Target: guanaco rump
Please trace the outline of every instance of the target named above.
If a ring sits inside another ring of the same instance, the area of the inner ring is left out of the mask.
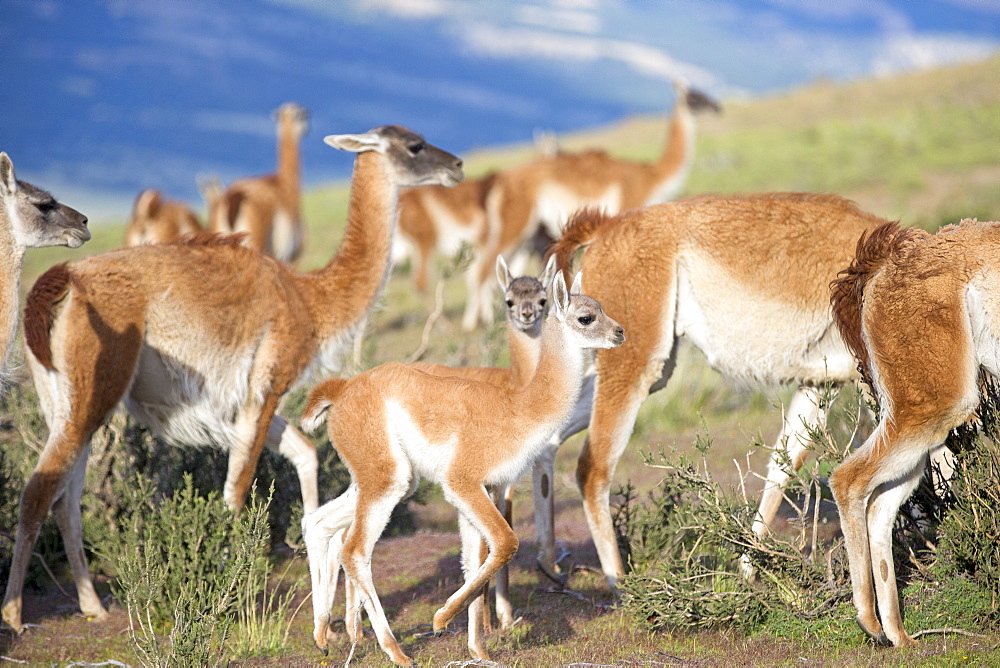
[[[0,152],[0,357],[0,393],[8,381],[7,363],[18,327],[21,272],[26,248],[57,246],[79,247],[92,237],[87,225],[87,218],[77,211],[55,200],[51,194],[27,182],[17,180],[13,163],[5,152]]]
[[[393,252],[397,262],[408,256],[412,258],[411,272],[416,288],[421,292],[426,292],[433,253],[449,257],[456,255],[464,243],[474,248],[486,234],[486,218],[485,205],[486,197],[495,179],[496,173],[490,173],[479,178],[466,180],[452,189],[436,186],[407,189],[401,193],[399,203],[399,232],[396,239],[397,247]]]
[[[578,460],[577,479],[589,525],[605,575],[613,586],[624,574],[609,510],[610,483],[617,463],[629,441],[640,405],[649,394],[665,387],[674,370],[679,340],[682,336],[704,353],[710,366],[728,378],[756,387],[793,382],[798,386],[790,402],[772,455],[753,531],[760,535],[767,531],[778,510],[791,469],[799,469],[807,453],[808,431],[826,420],[818,388],[857,379],[856,364],[833,323],[828,287],[840,269],[850,264],[858,238],[886,221],[837,196],[796,193],[695,197],[609,216],[592,210],[577,213],[553,248],[561,269],[567,269],[576,249],[586,247],[581,259],[585,290],[630,332],[629,343],[617,349],[596,352],[597,381],[587,437]],[[753,567],[744,564],[744,575],[753,576]]]
[[[466,272],[467,298],[462,324],[465,331],[472,331],[479,322],[490,323],[493,317],[489,283],[496,256],[500,254],[515,254],[510,263],[515,273],[521,271],[524,243],[533,238],[541,227],[553,240],[560,237],[565,222],[573,212],[582,207],[598,207],[610,214],[671,199],[679,193],[686,179],[693,159],[695,132],[694,112],[709,108],[719,110],[718,105],[703,94],[688,89],[686,83],[675,81],[675,108],[669,122],[666,144],[659,158],[651,163],[616,158],[598,149],[575,154],[561,152],[500,172],[486,199],[487,228],[475,250],[473,261]]]
[[[146,189],[140,193],[135,202],[132,215],[126,231],[125,246],[133,246],[164,243],[176,240],[186,234],[193,234],[201,231],[202,227],[195,213],[184,203],[164,199],[161,193],[154,189]]]
[[[302,252],[304,233],[301,217],[301,169],[300,146],[301,139],[308,130],[308,112],[297,103],[285,103],[274,112],[277,130],[277,170],[271,175],[235,180],[224,193],[209,222],[209,230],[216,232],[244,232],[246,246],[272,256],[284,262],[294,263]]]
[[[121,401],[135,418],[171,443],[219,445],[230,453],[223,499],[236,511],[243,506],[262,447],[266,446],[289,458],[296,467],[306,512],[318,507],[316,454],[312,444],[275,412],[281,396],[297,381],[313,372],[336,373],[341,354],[354,331],[380,293],[387,278],[399,186],[458,183],[462,178],[461,161],[401,126],[381,126],[366,133],[326,136],[327,145],[356,153],[345,234],[340,250],[324,269],[299,274],[277,260],[239,245],[239,237],[198,236],[179,243],[118,249],[74,264],[53,267],[38,280],[29,296],[26,311],[27,358],[51,434],[22,495],[13,561],[3,607],[3,619],[17,631],[21,631],[21,597],[26,568],[42,521],[51,508],[65,544],[83,613],[100,618],[106,614],[93,588],[84,556],[80,523],[80,501],[91,436]]]
[[[592,298],[570,294],[561,273],[554,279],[549,315],[542,328],[540,360],[530,381],[517,390],[457,377],[434,376],[398,363],[386,364],[349,379],[331,379],[319,384],[312,392],[302,416],[302,428],[313,431],[328,412],[327,426],[330,439],[351,473],[352,483],[345,493],[302,519],[311,570],[328,574],[328,552],[331,536],[346,527],[342,551],[343,569],[352,583],[346,618],[348,633],[356,643],[360,629],[358,603],[363,603],[381,647],[396,664],[411,664],[392,634],[371,579],[371,553],[396,504],[424,477],[442,486],[446,500],[458,509],[466,581],[434,615],[433,630],[442,632],[457,613],[476,597],[496,571],[510,560],[517,548],[517,537],[485,489],[514,482],[569,417],[582,384],[586,350],[615,347],[624,343],[624,331]],[[489,554],[480,565],[479,539],[485,539]]]
[[[879,421],[868,439],[833,471],[829,482],[838,505],[848,558],[858,623],[867,635],[879,642],[903,647],[917,643],[904,629],[900,612],[892,550],[892,527],[899,509],[917,486],[932,451],[943,443],[949,431],[972,418],[980,402],[980,369],[1000,378],[1000,222],[962,221],[960,225],[944,227],[936,235],[887,222],[860,240],[854,261],[833,284],[833,305],[837,327],[864,369],[880,405]]]

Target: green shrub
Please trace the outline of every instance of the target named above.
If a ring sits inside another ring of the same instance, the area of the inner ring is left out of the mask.
[[[267,508],[270,500],[262,502],[253,494],[246,510],[235,517],[216,492],[199,496],[191,476],[185,474],[182,487],[170,497],[163,498],[155,492],[151,481],[138,476],[134,484],[120,485],[125,505],[131,510],[123,516],[121,530],[99,547],[105,562],[113,564],[117,575],[112,587],[128,610],[131,636],[140,658],[146,665],[167,666],[181,665],[200,666],[220,663],[239,609],[255,604],[259,592],[247,587],[247,583],[259,584],[269,571]]]
[[[627,488],[615,517],[620,543],[632,571],[622,580],[623,605],[650,628],[725,627],[789,638],[842,638],[854,633],[847,557],[839,534],[823,537],[818,529],[835,508],[825,485],[827,475],[856,441],[859,410],[856,401],[833,409],[827,427],[810,433],[815,458],[794,475],[785,495],[794,512],[781,536],[756,537],[750,529],[757,503],[739,490],[723,490],[713,481],[707,466],[712,441],[701,435],[695,445],[699,458],[661,453],[652,464],[668,472],[660,486],[643,503]],[[959,624],[967,630],[995,630],[1000,622],[1000,516],[994,510],[1000,507],[1000,448],[996,445],[997,385],[984,378],[985,397],[979,412],[979,422],[954,431],[947,442],[958,454],[955,474],[947,489],[936,488],[927,474],[899,514],[894,527],[894,554],[908,627],[912,634],[922,625],[954,627]],[[741,554],[756,568],[756,583],[749,583],[738,573]]]
[[[143,477],[149,486],[150,493],[163,497],[182,487],[185,474],[201,496],[223,490],[228,454],[218,447],[173,447],[156,438],[143,426],[119,411],[93,435],[82,504],[84,537],[88,546],[114,541],[123,528],[123,519],[134,512],[121,483]],[[9,393],[0,400],[0,411],[9,418],[10,427],[0,460],[0,527],[10,527],[0,530],[0,580],[7,580],[12,551],[19,497],[44,446],[48,430],[39,410],[37,396],[29,380],[11,387]],[[267,506],[270,544],[286,542],[296,548],[301,542],[302,507],[300,487],[294,467],[284,457],[265,449],[260,458],[254,480],[259,489],[273,488],[273,502]],[[321,502],[343,493],[350,481],[349,474],[324,434],[315,439],[319,464],[318,485]],[[34,549],[54,571],[65,566],[63,543],[52,519],[45,522]],[[413,531],[413,516],[406,502],[395,509],[387,532],[394,535]],[[301,389],[288,394],[280,412],[294,424],[303,409],[309,391]],[[28,586],[50,581],[39,561],[33,558],[27,580]],[[99,553],[90,552],[91,567],[100,571],[114,571],[113,565],[104,561]],[[420,502],[420,493],[410,500]]]
[[[706,464],[712,441],[702,436],[698,440],[699,461],[680,455],[659,454],[656,465],[670,472],[645,504],[640,504],[627,489],[615,517],[631,570],[622,581],[623,605],[652,629],[693,627],[712,628],[726,626],[752,632],[789,615],[806,622],[823,617],[831,607],[849,596],[848,574],[842,550],[828,559],[816,548],[822,496],[818,494],[817,466],[805,467],[787,495],[796,502],[798,534],[790,537],[756,536],[751,529],[757,504],[736,491],[723,491],[713,480]],[[741,554],[757,569],[757,584],[748,583],[739,572]]]

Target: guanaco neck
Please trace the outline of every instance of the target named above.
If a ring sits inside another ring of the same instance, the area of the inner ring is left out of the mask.
[[[542,320],[538,319],[529,330],[521,330],[512,323],[508,322],[508,341],[510,360],[510,375],[512,387],[522,387],[528,384],[534,375],[537,368],[541,349]]]
[[[294,275],[310,311],[318,337],[323,341],[344,335],[361,320],[379,296],[391,270],[390,255],[395,226],[398,191],[387,157],[372,151],[357,154],[351,183],[346,228],[342,244],[336,256],[323,268],[312,273]]]
[[[293,209],[293,213],[297,215],[300,207],[300,136],[296,130],[292,121],[283,121],[279,124],[277,155],[277,171],[278,181],[289,206]]]
[[[530,382],[519,391],[515,392],[515,397],[521,401],[525,415],[536,415],[539,421],[546,421],[546,417],[564,414],[568,415],[568,410],[577,399],[581,387],[584,367],[584,352],[569,341],[565,327],[550,315],[543,324],[540,341],[538,363]]]
[[[26,248],[16,240],[9,214],[0,206],[0,356],[0,388],[4,385],[6,378],[6,361],[12,347],[17,332],[19,309],[19,285],[23,260]]]
[[[674,197],[680,190],[691,166],[695,136],[695,125],[693,115],[684,99],[678,98],[675,108],[668,125],[666,145],[659,159],[650,165],[652,177],[649,193],[644,201],[646,205],[661,202]]]

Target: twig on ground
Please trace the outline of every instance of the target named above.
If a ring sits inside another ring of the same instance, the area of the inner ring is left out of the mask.
[[[62,594],[66,598],[69,600],[74,600],[73,597],[68,594],[59,583],[54,574],[48,566],[41,554],[37,552],[32,552],[32,556],[36,557],[57,588]]]
[[[444,281],[439,279],[437,283],[435,294],[435,305],[434,309],[429,316],[424,326],[419,347],[404,361],[408,364],[418,361],[428,350],[431,331],[436,321],[441,315],[443,311],[443,297]]]
[[[572,573],[581,572],[585,572],[596,575],[601,575],[604,573],[599,568],[589,565],[579,564],[573,566]]]
[[[411,628],[411,629],[406,632],[407,635],[411,635],[412,638],[420,638],[439,635],[446,633],[453,635],[458,635],[457,631],[450,629],[443,629],[442,631],[436,632],[432,630],[423,632],[414,632],[415,629],[426,628],[431,628],[431,624],[421,624]]]
[[[968,631],[962,629],[943,627],[944,628],[927,629],[914,633],[911,637],[915,639],[923,635],[932,634],[956,634],[970,637],[983,638],[988,638],[989,636]]]
[[[582,601],[588,603],[595,608],[603,612],[611,609],[613,607],[608,605],[599,603],[577,592],[566,589],[559,589],[549,587],[535,590],[549,594],[560,594],[572,597]]]

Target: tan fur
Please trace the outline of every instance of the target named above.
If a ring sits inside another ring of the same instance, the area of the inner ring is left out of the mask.
[[[463,318],[463,328],[470,332],[479,321],[490,323],[492,315],[483,298],[484,290],[497,255],[513,253],[542,227],[552,239],[560,236],[567,218],[579,208],[593,206],[611,214],[673,198],[680,191],[693,157],[694,119],[689,103],[689,92],[683,84],[676,83],[676,106],[669,123],[667,140],[661,156],[651,164],[614,157],[603,151],[588,151],[580,153],[558,153],[506,170],[499,175],[487,200],[488,234],[479,248],[467,276],[469,298]]]
[[[125,245],[130,246],[165,243],[173,241],[186,234],[191,234],[201,231],[202,227],[193,211],[184,203],[164,200],[159,192],[153,189],[147,189],[138,196],[134,205],[132,217],[126,230]]]
[[[454,188],[447,188],[436,186],[409,189],[401,193],[399,208],[399,237],[402,242],[414,247],[412,272],[417,289],[422,292],[426,291],[433,253],[453,254],[463,240],[473,243],[481,243],[486,233],[486,218],[485,205],[486,197],[495,179],[495,172],[477,179],[468,179]]]
[[[843,382],[857,377],[855,364],[832,323],[828,285],[851,260],[859,236],[885,222],[839,197],[791,193],[698,197],[638,209],[611,217],[590,210],[573,219],[553,250],[563,269],[578,247],[586,246],[581,262],[585,292],[594,296],[630,333],[630,342],[618,349],[597,352],[596,362],[598,378],[588,436],[578,462],[577,476],[587,517],[606,576],[613,585],[624,573],[610,521],[609,492],[615,467],[628,442],[640,404],[650,392],[664,387],[674,368],[678,336],[684,336],[706,354],[709,364],[728,377],[753,385],[795,382],[800,386],[790,407],[771,462],[755,530],[762,534],[776,514],[789,473],[782,463],[786,452],[794,467],[800,464],[805,452],[805,428],[822,420],[822,412],[811,396],[825,382]]]
[[[292,264],[301,256],[304,232],[301,216],[301,192],[300,141],[308,129],[308,111],[294,103],[286,103],[275,111],[277,127],[277,169],[274,174],[234,181],[218,202],[218,206],[210,214],[209,229],[216,232],[245,232],[247,246]],[[278,223],[289,226],[286,230],[277,228]]]
[[[530,381],[538,364],[541,329],[547,302],[547,294],[555,272],[555,263],[551,260],[538,278],[528,277],[511,278],[505,261],[498,257],[497,274],[507,308],[510,367],[455,367],[425,362],[411,363],[408,367],[431,375],[472,380],[511,390],[522,387]],[[336,572],[339,567],[342,535],[330,537],[327,578],[316,578],[313,589],[314,639],[319,647],[325,648],[330,634],[330,612],[336,588]],[[482,633],[490,627],[485,595],[470,604],[468,645],[473,656],[489,661],[489,655],[483,643]],[[340,379],[331,379],[315,389],[307,404],[303,414],[319,414],[338,398],[347,384]],[[507,628],[514,624],[513,607],[509,599],[507,565],[497,572],[497,611],[502,627]],[[462,551],[464,572],[475,571],[485,559],[489,548],[479,539],[474,545],[463,539]],[[512,508],[512,484],[491,490],[495,502],[510,525]],[[349,579],[346,584],[348,603],[357,603]],[[346,618],[350,620],[357,611],[348,608]]]
[[[275,413],[280,397],[315,364],[329,372],[337,362],[338,352],[377,297],[386,279],[395,220],[397,186],[456,182],[461,179],[461,161],[400,126],[383,126],[365,134],[328,136],[326,142],[357,154],[342,248],[325,268],[304,275],[275,260],[238,244],[239,238],[202,234],[169,244],[118,249],[71,265],[65,280],[47,274],[28,309],[32,333],[28,361],[51,434],[22,496],[14,559],[3,608],[4,621],[21,630],[21,592],[30,551],[44,516],[52,506],[70,558],[83,612],[97,617],[106,614],[92,587],[83,555],[79,507],[90,436],[121,400],[133,415],[163,437],[177,443],[218,445],[230,451],[224,498],[235,511],[242,507],[262,448],[266,446],[291,459],[297,470],[306,511],[317,507],[316,455],[311,443]],[[42,347],[51,352],[48,365]]]
[[[7,384],[7,360],[13,347],[18,325],[21,271],[26,250],[33,247],[66,246],[77,248],[92,237],[87,227],[87,218],[74,209],[58,202],[47,192],[29,183],[17,180],[13,164],[6,152],[0,152],[0,394]]]
[[[330,439],[351,472],[353,482],[349,491],[302,520],[311,570],[326,570],[330,536],[349,524],[343,546],[343,567],[360,594],[381,646],[395,663],[410,664],[393,637],[375,591],[370,572],[371,551],[393,508],[422,476],[442,485],[446,499],[458,508],[465,547],[476,533],[490,545],[486,561],[466,574],[465,584],[434,614],[434,631],[442,631],[462,608],[476,597],[493,574],[511,559],[517,547],[517,537],[488,496],[483,486],[506,484],[516,479],[544,446],[549,434],[569,416],[583,380],[584,349],[617,346],[625,339],[621,327],[605,315],[597,303],[586,297],[570,296],[560,274],[553,285],[553,311],[543,327],[540,358],[530,383],[515,389],[454,377],[434,376],[400,364],[385,364],[342,383],[316,388],[302,419],[305,427],[317,425],[325,408]],[[344,510],[354,506],[353,519]],[[355,625],[348,619],[349,633]]]
[[[831,283],[831,301],[837,326],[844,341],[852,353],[859,361],[859,367],[866,380],[870,385],[869,361],[861,330],[861,313],[863,292],[868,282],[894,248],[901,246],[906,239],[914,235],[926,235],[927,233],[915,228],[901,228],[898,224],[889,222],[880,226],[870,233],[862,235],[858,242],[854,260],[848,268],[842,271],[836,280]]]
[[[918,484],[929,455],[941,445],[950,430],[971,418],[979,402],[979,369],[1000,376],[1000,222],[982,223],[966,219],[960,226],[944,228],[936,234],[888,230],[884,236],[872,235],[858,250],[858,261],[838,282],[839,291],[857,295],[860,308],[861,359],[865,359],[881,409],[878,424],[869,439],[834,471],[829,480],[839,509],[850,565],[854,601],[860,626],[871,638],[898,646],[916,644],[903,627],[895,579],[892,548],[892,527],[899,508]],[[849,311],[837,310],[838,326],[847,330],[857,327]]]

